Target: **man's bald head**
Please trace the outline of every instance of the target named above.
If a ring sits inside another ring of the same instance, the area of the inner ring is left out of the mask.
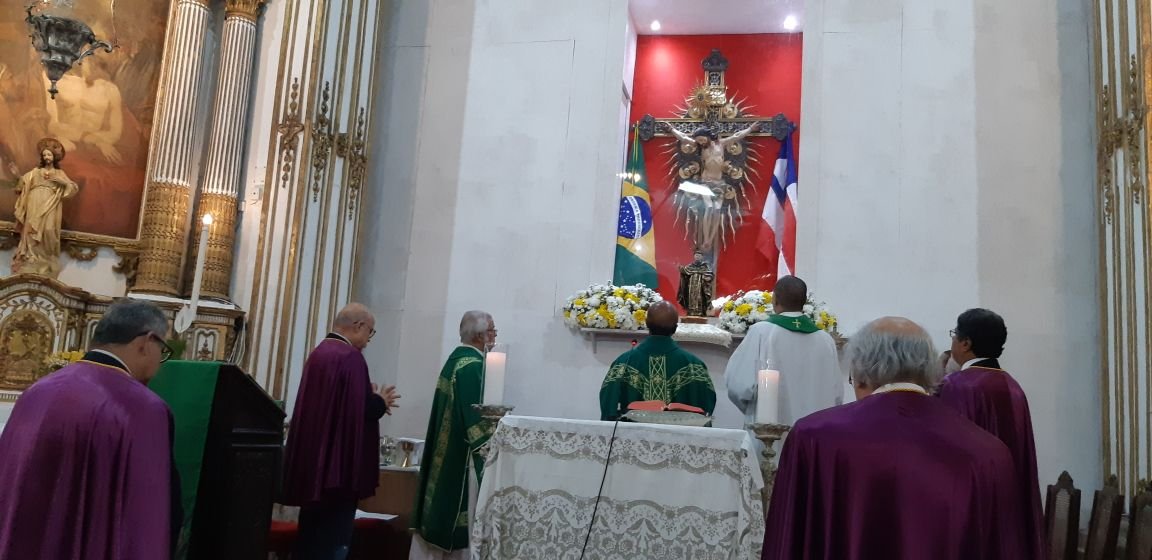
[[[914,383],[928,389],[934,386],[939,376],[940,370],[937,353],[927,332],[917,323],[902,317],[883,317],[867,324],[850,339],[847,352],[853,383],[859,393],[869,394],[874,390],[884,385],[901,382]]]
[[[333,331],[349,340],[352,345],[361,349],[365,347],[375,333],[374,325],[375,321],[373,314],[365,305],[353,302],[348,304],[338,312],[333,323]]]
[[[675,306],[665,300],[651,304],[647,311],[646,323],[650,333],[653,335],[664,336],[672,336],[676,331],[678,324],[679,314]]]
[[[776,313],[789,312],[801,312],[807,300],[807,287],[804,281],[794,276],[782,276],[777,282],[773,292],[773,308]]]

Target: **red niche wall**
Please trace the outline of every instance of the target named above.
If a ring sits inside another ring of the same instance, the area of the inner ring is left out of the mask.
[[[794,147],[798,148],[800,132],[802,34],[757,34],[744,35],[641,36],[638,40],[631,121],[636,122],[647,113],[659,118],[672,118],[692,89],[703,81],[701,62],[714,49],[719,49],[729,62],[726,78],[729,97],[746,101],[744,105],[752,115],[768,117],[781,113],[799,126],[793,137]],[[751,140],[760,157],[752,174],[755,190],[748,193],[751,206],[744,209],[744,221],[718,258],[716,296],[732,294],[739,290],[770,289],[774,286],[777,267],[776,258],[768,259],[756,250],[756,244],[764,201],[770,189],[773,167],[781,144],[771,137],[756,137]],[[679,280],[678,266],[691,263],[693,247],[682,224],[676,224],[672,195],[677,185],[669,168],[666,147],[669,138],[658,137],[643,144],[647,181],[653,205],[659,292],[668,300],[675,301]],[[799,197],[803,204],[802,175]]]

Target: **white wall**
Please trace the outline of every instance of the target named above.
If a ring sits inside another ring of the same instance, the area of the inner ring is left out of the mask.
[[[1051,483],[1067,469],[1085,489],[1101,483],[1093,168],[1094,157],[1088,27],[1083,7],[1076,0],[1001,2],[993,0],[888,0],[866,3],[843,0],[809,0],[806,5],[798,272],[841,318],[847,331],[885,314],[906,315],[927,327],[943,350],[957,315],[968,307],[987,306],[1004,315],[1010,334],[1003,364],[1017,378],[1029,395],[1037,441],[1041,483]]]
[[[629,346],[627,340],[601,341],[595,354],[589,342],[564,326],[557,310],[573,291],[611,277],[623,135],[620,130],[622,81],[628,57],[627,6],[624,0],[520,2],[477,1],[474,12],[415,1],[393,1],[391,43],[382,63],[391,68],[377,98],[385,128],[374,146],[372,192],[366,202],[378,217],[364,229],[356,295],[378,313],[377,336],[366,352],[376,380],[398,384],[404,398],[396,415],[383,421],[387,434],[423,437],[436,377],[447,353],[456,345],[459,317],[474,307],[493,313],[502,341],[510,345],[507,400],[522,414],[598,419],[598,390],[609,363]],[[692,346],[709,365],[721,394],[716,424],[739,426],[740,416],[724,397],[721,377],[728,352],[717,347]]]

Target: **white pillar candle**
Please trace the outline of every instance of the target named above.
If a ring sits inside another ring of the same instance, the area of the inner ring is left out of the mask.
[[[193,314],[197,310],[206,258],[210,228],[213,222],[213,218],[211,214],[204,214],[202,221],[203,226],[200,237],[192,291],[190,305]]]
[[[755,422],[765,424],[773,424],[778,423],[779,387],[779,372],[775,370],[758,370],[757,383],[757,396]]]
[[[201,232],[198,249],[196,265],[194,271],[194,279],[190,301],[181,308],[175,317],[173,325],[175,332],[183,334],[194,322],[198,306],[209,238],[210,228],[213,222],[212,214],[205,214],[202,220],[203,226]]]
[[[490,350],[486,355],[483,396],[483,404],[496,405],[503,404],[506,367],[506,352],[502,348]]]

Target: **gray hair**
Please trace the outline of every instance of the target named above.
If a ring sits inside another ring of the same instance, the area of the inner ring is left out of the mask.
[[[459,329],[460,339],[461,343],[471,343],[477,338],[485,335],[492,320],[491,314],[483,311],[473,310],[465,313],[461,320]]]
[[[899,318],[881,318],[868,323],[850,339],[847,350],[849,368],[855,383],[861,383],[874,389],[887,384],[901,382],[914,383],[928,389],[934,386],[942,373],[938,354],[927,332],[914,322]]]
[[[168,320],[160,309],[152,303],[144,301],[125,298],[117,301],[110,306],[96,326],[91,343],[94,346],[125,344],[144,334],[153,333],[162,338],[166,337],[168,330]]]

